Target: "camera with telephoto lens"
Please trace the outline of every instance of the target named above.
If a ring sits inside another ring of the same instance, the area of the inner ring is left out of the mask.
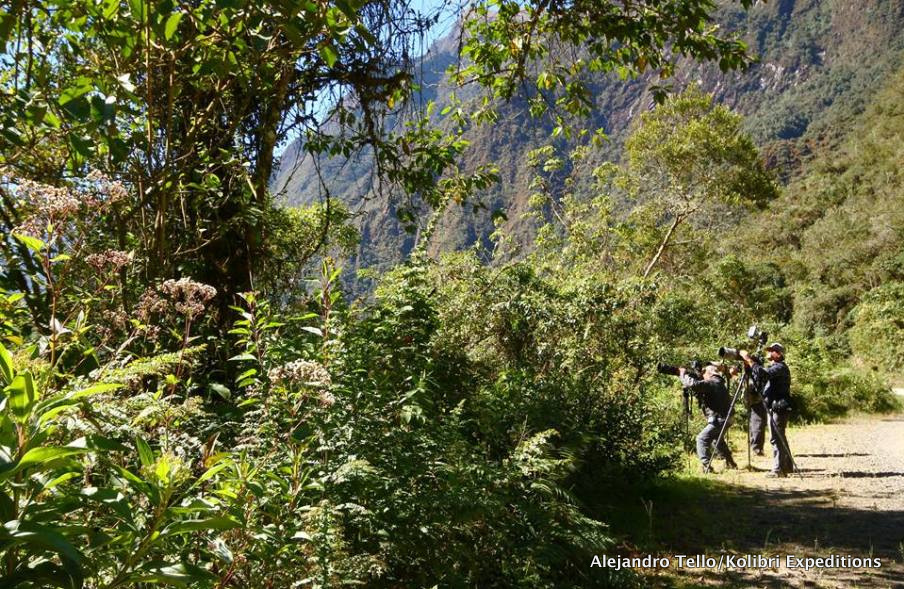
[[[751,341],[755,343],[757,349],[753,356],[758,360],[759,354],[761,349],[766,343],[768,339],[768,333],[759,330],[757,325],[752,325],[748,330],[747,336]],[[739,350],[735,348],[723,346],[719,348],[718,353],[719,357],[727,361],[738,361],[742,360]]]
[[[688,374],[698,380],[702,378],[703,362],[699,360],[692,360],[685,369]],[[679,366],[660,363],[657,366],[657,372],[665,375],[678,376],[680,375]]]
[[[685,368],[686,374],[697,380],[701,380],[704,366],[704,363],[700,360],[693,360]],[[680,376],[679,366],[660,363],[657,366],[657,373],[673,376]],[[690,406],[690,396],[693,392],[685,386],[682,389],[684,400],[684,410],[686,415],[689,416],[691,411]],[[696,395],[698,404],[702,408],[702,401],[700,397]]]

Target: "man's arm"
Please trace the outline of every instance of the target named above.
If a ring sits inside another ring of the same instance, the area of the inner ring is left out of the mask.
[[[753,367],[756,363],[753,357],[749,355],[747,351],[742,349],[738,352],[741,357],[747,366]]]
[[[764,395],[766,386],[772,376],[770,372],[759,363],[756,358],[752,356],[745,350],[740,350],[739,353],[745,363],[750,369],[752,382],[760,395]]]

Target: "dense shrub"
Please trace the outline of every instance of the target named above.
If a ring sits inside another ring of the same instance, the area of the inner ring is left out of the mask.
[[[852,312],[853,324],[849,332],[849,337],[852,350],[856,356],[871,366],[881,368],[890,372],[897,372],[904,368],[904,282],[888,282],[868,292]]]
[[[788,364],[792,374],[792,393],[795,419],[807,422],[821,421],[846,415],[852,412],[887,412],[900,408],[900,404],[890,389],[886,380],[879,374],[853,366],[843,347],[829,338],[817,336],[807,336],[795,329],[787,329],[776,335],[782,340],[788,351]]]
[[[472,253],[449,255],[435,270],[441,327],[436,340],[441,349],[462,351],[486,375],[475,411],[480,433],[492,448],[508,446],[529,432],[554,428],[560,433],[562,444],[577,451],[591,470],[611,469],[652,474],[668,467],[676,455],[671,421],[663,417],[655,399],[654,362],[660,343],[656,318],[647,311],[657,298],[655,289],[630,281],[606,282],[593,275],[539,276],[527,262],[500,268],[483,267]]]

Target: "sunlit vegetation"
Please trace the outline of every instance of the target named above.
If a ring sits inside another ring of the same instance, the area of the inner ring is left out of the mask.
[[[738,344],[748,324],[758,321],[787,343],[799,387],[798,419],[818,420],[856,410],[893,409],[884,371],[900,368],[900,211],[889,204],[887,224],[869,224],[857,215],[899,180],[892,139],[901,101],[877,101],[838,166],[819,170],[795,224],[772,231],[770,212],[789,198],[765,165],[740,116],[697,88],[673,96],[657,87],[658,106],[631,125],[623,160],[600,162],[593,130],[581,126],[588,113],[586,73],[611,72],[626,79],[652,70],[666,81],[680,60],[702,60],[730,72],[750,62],[742,42],[712,26],[710,2],[572,3],[498,1],[474,4],[460,16],[467,34],[453,81],[474,87],[479,99],[444,109],[429,104],[399,127],[383,124],[414,109],[413,42],[440,14],[391,0],[293,3],[206,0],[192,3],[17,1],[0,10],[0,496],[0,585],[19,588],[216,587],[488,587],[631,586],[631,573],[589,570],[590,557],[617,542],[592,498],[616,478],[623,484],[669,474],[683,450],[677,384],[655,372],[655,363],[711,356],[719,344]],[[422,233],[408,260],[375,278],[372,296],[354,299],[343,291],[341,262],[361,239],[353,208],[330,198],[300,210],[277,206],[271,188],[276,151],[295,137],[309,155],[371,154],[379,181],[431,209],[427,222],[403,206],[398,215]],[[552,122],[548,144],[529,153],[531,214],[541,230],[529,251],[518,251],[502,223],[487,244],[434,256],[427,246],[446,208],[466,206],[501,179],[493,161],[463,166],[467,128],[496,125],[505,102],[526,99],[533,118]],[[836,250],[822,246],[837,225],[863,224],[855,268]],[[773,232],[783,258],[757,257],[751,247]],[[830,280],[815,252],[840,273],[826,303],[811,295]],[[860,170],[882,170],[872,190],[859,193]],[[582,144],[563,153],[558,137],[578,138]]]

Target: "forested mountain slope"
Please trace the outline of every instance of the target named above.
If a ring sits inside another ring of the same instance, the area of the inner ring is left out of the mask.
[[[904,69],[889,79],[838,147],[821,153],[806,166],[806,173],[790,183],[769,209],[750,217],[748,234],[740,241],[753,245],[749,253],[780,262],[794,288],[796,322],[809,329],[839,331],[850,329],[850,342],[855,354],[872,365],[894,369],[901,365],[902,338],[904,311],[901,304],[904,275],[904,174],[900,165],[904,160]]]
[[[900,0],[871,0],[864,2],[803,0],[783,0],[755,5],[748,13],[733,5],[721,8],[719,19],[727,29],[748,31],[744,38],[759,61],[748,72],[723,74],[713,65],[685,64],[670,81],[677,89],[695,81],[722,102],[745,115],[745,126],[759,145],[768,163],[784,181],[809,173],[807,163],[816,154],[833,151],[876,92],[901,65],[904,42],[904,3]],[[493,124],[472,127],[465,136],[471,143],[464,166],[493,162],[499,166],[501,181],[481,196],[478,208],[450,206],[430,242],[432,251],[459,249],[477,241],[488,242],[494,211],[506,212],[504,226],[521,245],[529,246],[536,229],[536,222],[526,217],[532,173],[525,154],[547,141],[551,127],[528,117],[525,100],[517,98],[499,109],[499,119]],[[382,268],[402,258],[416,242],[417,233],[405,233],[396,215],[398,200],[373,198],[375,187],[371,158],[365,153],[322,162],[321,175],[328,193],[348,203],[358,217],[363,238],[352,266]],[[596,153],[597,159],[618,158],[625,134],[637,114],[653,105],[650,88],[656,81],[647,76],[630,83],[602,74],[592,84],[594,107],[588,127],[602,127],[611,140]],[[287,148],[271,187],[289,204],[307,204],[323,197],[323,189],[311,160],[298,160],[297,144]],[[449,103],[451,89],[442,72],[456,61],[457,40],[454,34],[433,46],[424,61],[422,101],[435,100],[440,108]],[[457,96],[467,99],[467,88]]]

